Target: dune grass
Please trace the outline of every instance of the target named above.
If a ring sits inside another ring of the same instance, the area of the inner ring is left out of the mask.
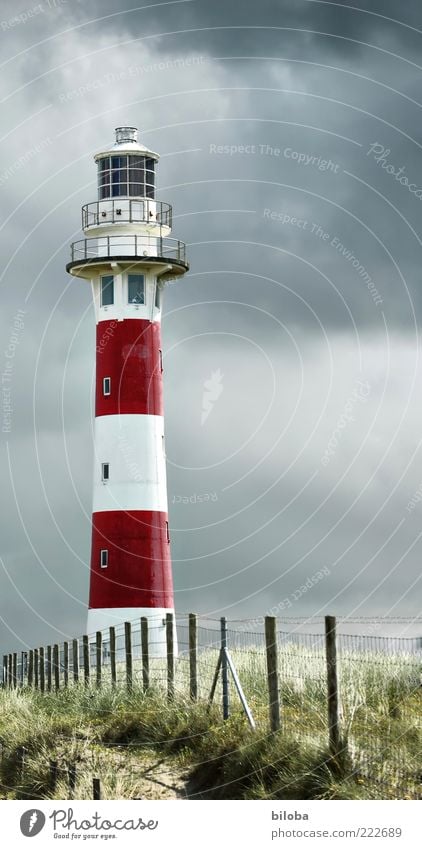
[[[77,778],[73,798],[92,798],[92,776],[100,777],[103,798],[159,798],[164,795],[187,798],[256,799],[295,799],[418,798],[421,791],[422,742],[420,673],[415,658],[344,655],[341,664],[344,752],[334,760],[328,752],[325,670],[323,660],[297,646],[280,651],[282,730],[276,734],[269,733],[265,659],[260,649],[232,653],[258,728],[252,733],[232,691],[231,717],[222,722],[219,698],[209,711],[206,704],[216,653],[201,653],[199,661],[200,700],[193,704],[184,694],[188,693],[187,661],[182,658],[176,663],[176,692],[173,702],[166,700],[164,666],[162,662],[151,663],[151,689],[144,694],[141,684],[141,670],[135,665],[134,688],[129,692],[121,682],[114,690],[105,680],[102,689],[80,684],[45,695],[34,689],[0,690],[0,740],[3,755],[0,764],[0,793],[3,798],[69,798],[68,765],[75,764]],[[58,779],[54,789],[51,782],[50,761],[57,761]],[[21,756],[22,746],[26,749],[23,769]]]

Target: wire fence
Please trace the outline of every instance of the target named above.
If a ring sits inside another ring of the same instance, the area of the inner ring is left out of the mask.
[[[235,712],[244,711],[253,729],[272,733],[279,731],[303,743],[329,749],[333,758],[348,753],[357,782],[376,784],[384,798],[422,799],[422,701],[421,672],[422,650],[420,638],[337,633],[335,617],[326,617],[309,624],[313,633],[279,625],[274,617],[267,617],[260,623],[202,619],[192,614],[176,619],[169,613],[165,622],[144,619],[127,623],[67,642],[3,656],[3,688],[35,688],[44,693],[72,686],[141,688],[146,691],[157,688],[166,692],[169,701],[182,697],[195,701],[210,701],[211,697],[222,705],[223,719]]]

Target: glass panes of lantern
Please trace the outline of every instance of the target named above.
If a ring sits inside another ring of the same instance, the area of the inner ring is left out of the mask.
[[[155,198],[155,160],[144,156],[124,155],[118,156],[104,157],[98,161],[98,173],[99,199],[114,197],[130,197]]]

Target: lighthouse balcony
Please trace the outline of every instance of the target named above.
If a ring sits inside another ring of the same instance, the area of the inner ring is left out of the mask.
[[[71,261],[67,266],[67,270],[77,276],[87,276],[83,269],[92,266],[106,266],[114,263],[123,264],[145,263],[149,265],[154,264],[160,265],[165,264],[169,265],[176,274],[182,274],[189,268],[186,256],[186,244],[176,239],[151,235],[115,235],[97,236],[93,238],[86,238],[73,243],[71,247]]]
[[[82,207],[82,227],[84,231],[90,228],[107,227],[111,224],[140,224],[145,225],[150,232],[156,232],[163,236],[163,230],[170,232],[172,225],[172,206],[167,203],[145,198],[120,198],[110,198],[89,203]]]

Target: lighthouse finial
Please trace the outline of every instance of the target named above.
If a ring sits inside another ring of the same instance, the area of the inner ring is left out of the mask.
[[[137,142],[138,138],[138,129],[134,127],[124,126],[122,127],[118,127],[115,129],[116,137],[116,143],[121,144],[131,142]]]

